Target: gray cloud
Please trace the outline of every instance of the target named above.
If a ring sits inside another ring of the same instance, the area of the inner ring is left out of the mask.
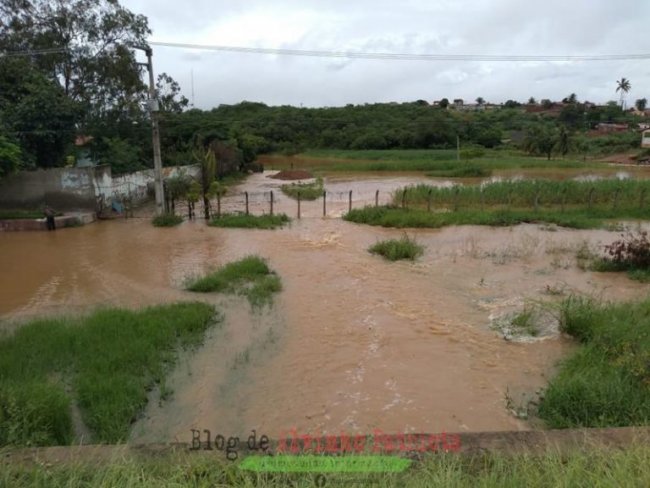
[[[650,17],[650,3],[646,0],[547,0],[542,3],[514,0],[405,0],[400,2],[379,0],[334,1],[244,0],[236,2],[193,0],[181,5],[175,0],[122,0],[125,6],[148,17],[153,31],[152,40],[172,42],[345,51],[463,54],[607,54],[650,52],[650,42],[645,33],[647,21]],[[167,72],[179,81],[188,97],[190,93],[190,73],[194,71],[196,106],[207,109],[218,104],[252,100],[273,104],[287,104],[312,106],[423,99],[458,98],[473,100],[478,96],[497,103],[512,98],[524,101],[529,97],[558,99],[574,92],[582,99],[602,102],[616,98],[614,81],[624,75],[632,81],[630,100],[649,96],[650,61],[584,62],[559,63],[539,62],[432,62],[329,59],[189,51],[158,47],[154,50],[156,70]]]

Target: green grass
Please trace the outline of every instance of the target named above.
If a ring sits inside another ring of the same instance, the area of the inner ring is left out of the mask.
[[[422,462],[402,473],[339,474],[331,473],[325,475],[327,487],[371,486],[382,488],[398,486],[438,488],[510,488],[531,487],[548,488],[582,486],[601,488],[614,486],[645,487],[650,485],[650,447],[638,443],[623,449],[594,448],[563,453],[551,450],[536,455],[523,453],[512,455],[489,452],[463,456],[438,454],[425,457]],[[203,488],[221,486],[276,488],[291,486],[316,486],[316,473],[257,473],[238,469],[238,463],[226,463],[213,455],[195,454],[191,456],[171,455],[145,457],[130,455],[99,462],[37,463],[31,464],[9,463],[0,470],[0,486],[46,488],[55,487],[81,488],[101,486],[158,487],[165,486]]]
[[[183,222],[183,218],[181,216],[170,213],[166,213],[157,216],[152,219],[152,224],[157,227],[172,227],[178,225]]]
[[[265,229],[269,230],[281,227],[290,222],[290,218],[284,214],[271,215],[267,214],[258,216],[241,214],[224,214],[219,217],[214,218],[209,224],[210,226],[226,228],[232,228]]]
[[[148,308],[137,312],[115,309],[104,309],[83,317],[37,320],[21,326],[13,335],[6,335],[0,339],[0,445],[60,445],[69,443],[74,439],[70,406],[73,401],[80,407],[84,423],[91,431],[95,442],[119,442],[127,439],[130,426],[147,404],[149,391],[157,385],[164,385],[165,378],[176,358],[177,348],[194,346],[201,342],[205,330],[217,320],[213,306],[199,303],[185,303]]]
[[[603,227],[608,219],[624,218],[635,219],[650,218],[650,210],[629,211],[625,213],[601,210],[592,210],[568,209],[564,212],[557,210],[545,210],[536,212],[532,210],[461,210],[457,212],[430,212],[420,209],[401,208],[393,206],[367,206],[347,213],[343,218],[350,222],[393,228],[439,228],[447,226],[458,225],[512,226],[522,223],[547,223],[569,228],[586,229]]]
[[[414,260],[423,254],[424,248],[415,241],[406,235],[401,238],[382,241],[378,242],[369,248],[368,251],[373,254],[378,254],[390,261],[405,260]]]
[[[292,198],[297,200],[299,195],[301,200],[315,200],[322,197],[324,189],[323,184],[323,180],[319,176],[314,183],[297,183],[285,184],[281,186],[281,189],[284,194]]]
[[[446,170],[444,169],[433,171],[426,173],[426,176],[437,177],[468,178],[484,178],[492,175],[492,169],[472,164],[470,165],[464,164],[455,168]]]
[[[256,256],[248,256],[238,261],[229,263],[202,277],[190,280],[185,287],[190,291],[207,293],[214,292],[245,295],[254,308],[262,306],[271,302],[273,294],[281,291],[282,287],[280,277],[269,268],[265,260]]]
[[[417,150],[311,150],[297,156],[300,160],[300,167],[309,167],[315,170],[364,172],[362,171],[413,171],[436,172],[454,171],[468,164],[464,161],[456,161],[456,150]],[[474,158],[470,161],[472,166],[487,171],[503,169],[584,168],[603,168],[607,166],[602,163],[590,162],[586,163],[577,159],[553,159],[549,161],[545,158],[531,157],[519,151],[509,150],[486,150],[484,157]],[[289,167],[291,162],[282,158],[277,158],[277,164],[274,160],[273,166],[279,168]]]
[[[597,256],[592,256],[590,260],[584,265],[584,268],[594,271],[601,272],[626,272],[630,279],[644,283],[650,283],[650,270],[646,268],[638,268],[631,264],[623,262],[619,263],[613,261],[609,259]]]
[[[549,383],[539,407],[539,415],[552,428],[589,427],[611,427],[637,425],[648,425],[650,421],[650,299],[636,303],[604,304],[590,300],[572,297],[564,302],[561,309],[561,330],[575,337],[581,344],[577,352],[563,363],[559,372]]]
[[[0,220],[28,219],[41,219],[45,218],[44,212],[40,210],[22,210],[0,209]],[[60,212],[55,212],[55,216],[60,216],[64,213]]]
[[[438,187],[422,184],[401,189],[394,193],[394,204],[401,204],[406,191],[405,201],[408,206],[425,206],[430,199],[434,207],[478,209],[492,207],[506,207],[539,208],[558,208],[572,206],[587,208],[617,209],[623,210],[648,208],[650,201],[650,180],[630,180],[607,179],[595,181],[581,181],[525,180],[496,182],[483,185],[457,185],[453,187]]]

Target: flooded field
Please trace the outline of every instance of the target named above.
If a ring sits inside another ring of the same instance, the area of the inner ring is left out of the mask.
[[[648,286],[632,281],[622,274],[581,271],[576,265],[575,253],[586,241],[595,247],[616,240],[618,232],[565,230],[532,224],[509,228],[462,227],[407,232],[426,248],[424,256],[414,263],[388,263],[366,251],[375,241],[403,235],[403,231],[354,225],[337,218],[348,209],[350,188],[354,207],[373,203],[378,189],[383,203],[395,188],[429,179],[415,175],[397,177],[369,175],[361,181],[347,174],[325,181],[328,193],[327,218],[322,218],[322,201],[302,202],[302,219],[281,230],[267,231],[209,228],[200,220],[169,229],[154,228],[147,218],[109,221],[53,232],[0,233],[0,326],[11,327],[12,322],[45,314],[69,314],[109,305],[136,307],[182,300],[207,300],[222,306],[226,316],[224,327],[212,330],[200,350],[184,354],[169,383],[174,395],[164,402],[153,401],[131,432],[133,442],[191,441],[191,428],[209,429],[214,433],[246,435],[252,428],[275,438],[295,427],[300,433],[385,432],[524,430],[534,427],[506,407],[523,404],[545,385],[557,362],[571,350],[571,342],[558,334],[552,307],[546,306],[573,292],[615,300],[646,297]],[[185,278],[250,254],[264,256],[281,277],[284,287],[271,309],[254,313],[244,299],[197,295],[182,290]],[[295,217],[297,203],[280,193],[281,182],[255,174],[223,201],[223,210],[243,210],[243,191],[249,191],[251,213],[268,212],[268,191],[274,189],[274,210]],[[542,306],[546,317],[537,336],[520,340],[507,337],[498,326],[500,320],[531,306]]]

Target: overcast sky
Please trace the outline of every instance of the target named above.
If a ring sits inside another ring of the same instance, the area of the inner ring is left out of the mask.
[[[120,0],[129,10],[146,15],[153,31],[151,41],[252,47],[429,54],[551,55],[650,54],[650,0],[399,0],[349,0],[345,1],[243,0]],[[154,47],[155,72],[167,72],[180,82],[186,97],[191,98],[191,71],[194,75],[194,106],[205,109],[246,100],[263,102],[270,105],[339,106],[344,104],[463,98],[471,102],[479,96],[491,102],[548,98],[560,99],[575,91],[579,99],[600,102],[617,99],[616,80],[626,76],[632,84],[628,105],[638,98],[650,97],[650,61],[540,62],[377,61],[212,52]]]

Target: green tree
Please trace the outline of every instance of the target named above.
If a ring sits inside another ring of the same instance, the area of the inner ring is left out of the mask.
[[[621,80],[617,80],[617,84],[616,93],[620,92],[620,106],[624,109],[625,98],[627,94],[631,89],[631,84],[629,80],[623,77]]]
[[[647,99],[645,98],[640,98],[642,99],[637,99],[635,103],[636,108],[640,111],[645,111],[645,110],[647,106]]]
[[[535,98],[531,96],[528,101],[527,103],[530,105],[536,105],[537,103],[536,99]]]
[[[484,98],[479,96],[480,97],[477,97],[475,101],[476,101],[477,105],[481,106],[485,104],[485,102]]]
[[[537,124],[528,128],[524,139],[523,148],[531,154],[542,155],[546,156],[549,161],[553,151],[556,146],[557,140],[557,136],[556,129],[550,124]]]
[[[446,98],[442,98],[439,102],[439,107],[445,109],[449,106],[449,100]]]
[[[98,142],[94,144],[94,151],[101,164],[107,164],[111,166],[112,172],[119,174],[137,171],[145,168],[141,162],[142,158],[139,147],[126,140],[116,137],[111,138],[105,137]]]
[[[4,136],[0,135],[0,178],[8,175],[16,171],[21,166],[21,151],[19,146],[11,142]]]

